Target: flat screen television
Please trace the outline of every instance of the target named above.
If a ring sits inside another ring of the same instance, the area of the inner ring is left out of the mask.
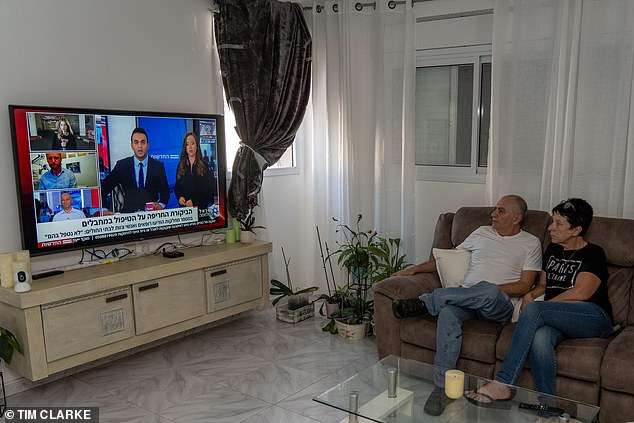
[[[225,199],[226,169],[223,115],[210,114],[167,113],[10,105],[9,114],[16,170],[23,248],[37,255],[110,244],[118,244],[140,239],[227,227]]]

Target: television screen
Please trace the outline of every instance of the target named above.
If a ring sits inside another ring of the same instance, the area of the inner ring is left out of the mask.
[[[226,175],[223,115],[102,110],[9,105],[9,110],[17,178],[23,245],[34,255],[195,231],[226,227],[225,185]]]

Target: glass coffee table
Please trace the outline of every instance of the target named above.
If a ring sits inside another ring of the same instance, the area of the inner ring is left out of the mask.
[[[361,423],[378,422],[383,423],[484,422],[527,422],[560,423],[595,422],[600,408],[554,396],[550,396],[519,387],[515,397],[509,404],[509,409],[496,409],[479,407],[467,401],[464,396],[447,403],[444,413],[439,416],[429,416],[423,410],[425,402],[434,388],[433,377],[433,365],[394,356],[387,356],[379,362],[314,398],[318,402],[349,413],[349,417],[339,423]],[[465,374],[464,389],[476,389],[490,381],[484,378]]]

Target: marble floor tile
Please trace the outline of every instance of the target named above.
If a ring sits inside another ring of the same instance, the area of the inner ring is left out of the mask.
[[[168,370],[172,367],[167,364],[148,359],[144,354],[136,354],[96,368],[78,373],[74,377],[90,385],[106,391],[113,391],[127,386],[153,376],[162,371]]]
[[[60,407],[73,406],[76,404],[85,402],[100,393],[100,390],[73,377],[67,377],[11,396],[7,400],[8,405],[12,407],[24,406],[35,407]]]
[[[79,407],[98,407],[99,411],[99,421],[111,423],[139,423],[153,414],[147,410],[130,403],[107,392],[102,391],[83,403],[77,403],[72,406]]]
[[[286,409],[276,406],[272,406],[268,408],[244,421],[243,423],[319,423],[319,421]]]
[[[183,371],[173,369],[169,369],[158,373],[154,376],[113,391],[113,394],[130,402],[153,412],[158,412],[172,406],[205,392],[209,387],[209,382]]]
[[[254,356],[250,354],[231,350],[223,350],[209,353],[204,361],[196,361],[182,365],[178,369],[188,372],[198,377],[217,383],[243,377],[248,373],[255,370],[260,367],[271,363],[270,361]]]
[[[349,341],[321,330],[328,320],[318,315],[296,324],[276,321],[274,307],[266,307],[243,314],[237,319],[106,364],[35,387],[8,397],[8,406],[99,406],[101,422],[158,423],[203,422],[218,423],[339,423],[348,414],[313,401],[314,397],[378,361],[374,337],[358,341]],[[459,419],[464,410],[454,407],[451,416]]]
[[[276,360],[294,353],[315,343],[309,339],[293,336],[278,332],[269,332],[256,336],[252,336],[239,343],[233,345],[231,348],[237,351],[249,353],[254,356],[260,357],[267,360]]]
[[[261,400],[239,392],[223,387],[217,386],[208,390],[204,393],[163,410],[160,415],[168,419],[184,423],[186,422],[191,423],[230,423],[241,422],[270,406],[271,404]]]
[[[196,334],[147,351],[142,354],[145,358],[175,367],[194,362],[207,360],[208,356],[229,347],[220,344],[211,342],[207,339],[201,337]]]
[[[226,385],[230,388],[274,404],[300,390],[301,390],[322,378],[311,373],[280,365],[273,363],[259,368],[249,373],[242,377],[229,381]]]

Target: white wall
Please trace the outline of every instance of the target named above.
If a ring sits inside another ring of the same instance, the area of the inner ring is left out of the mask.
[[[152,111],[204,113],[222,113],[222,96],[217,61],[212,59],[211,18],[209,0],[60,0],[52,1],[30,0],[1,0],[0,6],[0,182],[3,204],[0,210],[0,251],[12,251],[20,248],[19,216],[7,105],[16,104]],[[75,252],[33,259],[34,270],[76,263],[80,254]],[[5,372],[8,393],[24,389],[28,384]]]

